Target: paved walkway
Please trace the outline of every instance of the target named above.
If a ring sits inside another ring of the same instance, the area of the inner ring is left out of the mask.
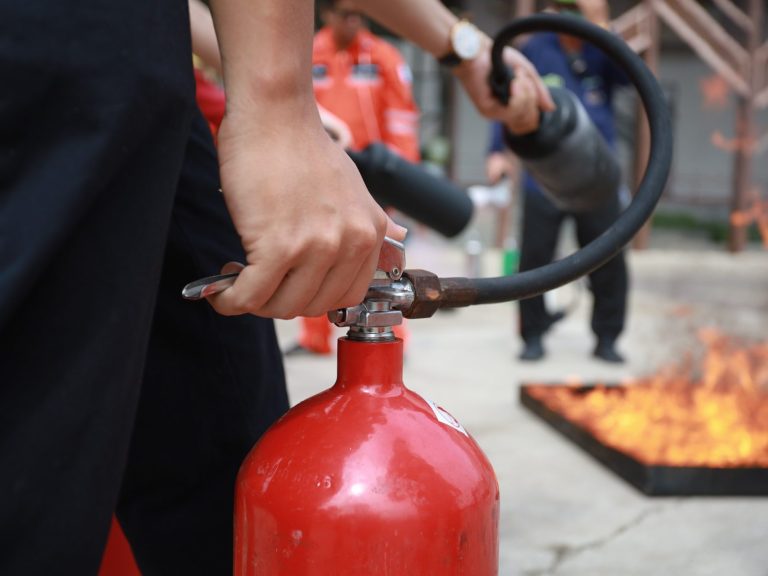
[[[619,368],[590,358],[593,343],[588,327],[590,296],[582,287],[565,287],[555,295],[556,301],[574,309],[545,339],[548,355],[545,361],[529,365],[515,360],[519,346],[512,329],[516,316],[514,304],[479,306],[410,322],[412,337],[403,375],[407,386],[448,409],[478,441],[494,465],[501,487],[500,574],[504,576],[768,576],[768,498],[650,498],[641,494],[523,409],[517,399],[521,381],[561,381],[568,379],[616,381],[653,372],[664,363],[673,361],[695,346],[695,329],[707,325],[750,339],[765,339],[768,322],[768,251],[755,251],[735,256],[694,243],[673,243],[677,248],[630,253],[632,284],[629,328],[618,344],[630,361]],[[408,248],[409,267],[430,269],[444,276],[465,276],[466,260],[457,243],[447,243],[428,235],[416,237]],[[292,402],[296,402],[331,385],[335,378],[335,357],[290,357],[286,363]],[[484,275],[498,275],[502,255],[487,250],[483,259]],[[295,338],[296,322],[279,322],[278,333],[283,345]]]

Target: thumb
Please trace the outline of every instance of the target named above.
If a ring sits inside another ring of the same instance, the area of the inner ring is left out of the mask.
[[[387,223],[386,236],[394,240],[401,242],[405,240],[408,231],[405,227],[401,226],[396,223],[387,215]]]

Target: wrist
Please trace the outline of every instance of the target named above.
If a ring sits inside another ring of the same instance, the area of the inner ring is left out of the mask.
[[[436,55],[437,60],[444,66],[454,70],[469,61],[475,60],[481,53],[484,46],[484,41],[485,35],[473,24],[467,20],[463,19],[454,22],[449,30],[445,48],[442,53]]]
[[[473,71],[481,62],[486,56],[490,57],[490,50],[492,45],[492,41],[488,36],[483,33],[480,40],[481,43],[478,55],[475,58],[463,60],[457,65],[451,68],[451,72],[453,76],[460,80],[473,76]]]
[[[225,139],[231,143],[239,142],[249,146],[257,146],[269,148],[279,148],[286,140],[295,144],[297,138],[307,141],[326,136],[314,99],[308,102],[302,99],[286,99],[280,102],[267,102],[262,99],[254,99],[230,101],[228,97],[225,115],[219,132],[220,140]]]
[[[227,96],[227,115],[260,122],[289,122],[289,126],[295,121],[309,117],[319,117],[312,89],[311,83],[295,76],[290,76],[281,80],[276,77],[265,77],[253,76],[242,84],[231,88],[225,84]]]

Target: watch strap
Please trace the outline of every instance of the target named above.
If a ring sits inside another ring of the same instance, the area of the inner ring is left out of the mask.
[[[448,54],[439,58],[438,61],[440,64],[449,68],[452,68],[457,66],[463,61],[461,57],[452,50]]]

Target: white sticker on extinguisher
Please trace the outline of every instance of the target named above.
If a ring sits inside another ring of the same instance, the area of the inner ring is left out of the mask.
[[[432,401],[426,398],[425,400],[433,411],[438,421],[451,427],[457,430],[468,437],[468,434],[461,424],[451,415]]]

